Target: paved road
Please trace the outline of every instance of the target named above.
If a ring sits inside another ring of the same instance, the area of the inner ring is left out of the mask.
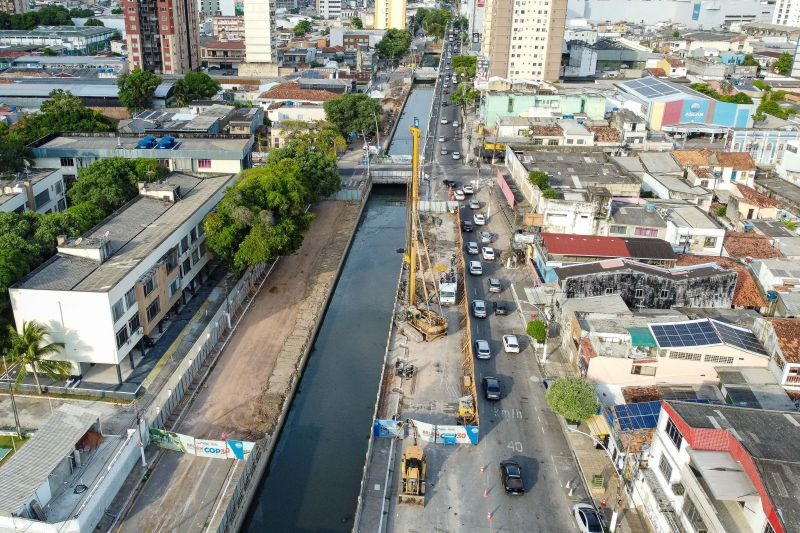
[[[574,459],[558,420],[546,404],[539,368],[532,348],[523,333],[528,316],[518,311],[510,286],[514,284],[518,295],[529,277],[522,267],[515,270],[503,268],[499,261],[483,261],[484,276],[468,276],[466,287],[468,300],[485,299],[491,311],[494,300],[506,302],[512,312],[507,316],[490,316],[485,319],[472,319],[473,337],[489,340],[494,357],[488,361],[476,361],[476,380],[490,375],[501,379],[503,396],[499,402],[488,402],[481,396],[479,403],[481,418],[481,441],[476,448],[449,454],[447,479],[438,479],[439,484],[454,485],[471,490],[438,491],[442,494],[451,494],[453,501],[436,503],[442,510],[442,527],[522,531],[576,531],[570,506],[586,497]],[[462,151],[461,133],[464,124],[454,129],[453,120],[461,121],[456,106],[451,104],[433,111],[437,126],[428,197],[437,200],[446,200],[449,193],[441,181],[446,178],[466,183],[476,179],[477,169],[464,164],[464,153],[459,161],[452,158],[452,151]],[[525,473],[527,494],[521,497],[505,495],[499,477],[499,462],[512,458],[521,464]],[[509,249],[510,230],[501,216],[490,217],[487,226],[475,229],[487,229],[497,236],[492,245],[499,251]],[[500,213],[496,198],[488,186],[481,186],[473,197],[482,203],[481,213]],[[503,354],[501,338],[505,334],[519,334],[523,349],[520,354]],[[503,293],[488,295],[486,280],[490,277],[499,277],[503,283]],[[477,233],[464,233],[464,241],[477,240]],[[464,209],[462,218],[471,218],[472,210]],[[444,88],[441,79],[437,85],[437,98]],[[484,183],[488,184],[489,173],[484,169]],[[579,487],[570,495],[568,484]]]

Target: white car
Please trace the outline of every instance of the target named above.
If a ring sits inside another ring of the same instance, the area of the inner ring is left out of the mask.
[[[467,242],[467,253],[470,255],[476,255],[480,253],[480,249],[477,242],[471,241],[472,242]]]
[[[473,218],[475,225],[481,225],[481,226],[486,224],[486,220],[484,215],[480,213],[474,213]]]
[[[456,199],[456,200],[461,201],[465,200],[465,196],[463,190],[459,189],[453,192]]]
[[[460,152],[456,151],[454,153],[453,151],[452,158],[455,160],[459,160],[461,156],[460,157]]]
[[[446,137],[439,137],[438,140],[439,143],[444,143],[446,139],[444,138]]]
[[[475,209],[479,209],[481,208],[481,204],[478,200],[472,199],[469,202],[469,208],[475,210]]]
[[[459,126],[459,122],[454,120],[452,124],[454,128],[458,128]]]
[[[519,353],[520,349],[518,340],[515,335],[504,335],[502,339],[503,343],[504,351],[507,353]]]
[[[470,261],[468,266],[469,272],[472,275],[481,275],[483,274],[482,265],[480,261]]]
[[[464,193],[470,195],[474,193],[474,189],[472,185],[464,185],[463,188]]]
[[[446,125],[448,122],[449,121],[445,118],[442,118],[440,122],[442,125]]]
[[[580,532],[583,533],[603,533],[604,530],[602,524],[599,514],[593,506],[587,503],[579,503],[573,506],[574,515]]]
[[[494,260],[495,258],[495,253],[492,247],[483,247],[482,250],[482,256],[484,260]]]
[[[492,233],[485,231],[481,231],[480,234],[480,242],[483,244],[488,244],[492,242],[493,238],[493,237]]]
[[[476,358],[481,359],[491,359],[491,352],[490,347],[488,341],[484,340],[476,340],[474,344],[475,344],[475,354]]]

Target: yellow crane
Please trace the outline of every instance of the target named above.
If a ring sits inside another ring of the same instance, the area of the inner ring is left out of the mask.
[[[430,341],[447,334],[448,323],[446,318],[428,307],[429,303],[428,292],[425,280],[425,271],[422,256],[419,252],[420,240],[428,263],[428,270],[432,270],[424,239],[420,239],[419,220],[419,189],[420,167],[420,141],[421,131],[417,124],[419,119],[415,118],[410,130],[412,137],[412,177],[407,197],[407,234],[406,239],[408,254],[406,258],[409,265],[409,282],[408,317],[411,325],[420,332],[426,341]],[[424,308],[417,304],[416,291],[418,261],[422,278],[422,288],[424,296]],[[433,287],[435,292],[436,283],[434,279]]]

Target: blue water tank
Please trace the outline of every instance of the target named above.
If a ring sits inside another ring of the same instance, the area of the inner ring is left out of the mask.
[[[157,142],[155,148],[158,149],[170,149],[174,147],[176,143],[174,137],[170,136],[164,136]]]
[[[156,142],[156,138],[152,135],[148,135],[140,140],[137,144],[136,149],[152,149]]]

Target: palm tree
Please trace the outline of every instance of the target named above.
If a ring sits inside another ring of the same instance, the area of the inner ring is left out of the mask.
[[[9,335],[11,343],[10,360],[19,367],[14,386],[16,388],[27,376],[29,372],[33,372],[39,394],[43,393],[38,374],[42,372],[54,380],[64,379],[70,376],[71,370],[71,364],[66,361],[51,360],[47,357],[59,353],[64,347],[64,343],[47,343],[49,332],[46,327],[35,321],[23,323],[22,334],[9,325]]]

